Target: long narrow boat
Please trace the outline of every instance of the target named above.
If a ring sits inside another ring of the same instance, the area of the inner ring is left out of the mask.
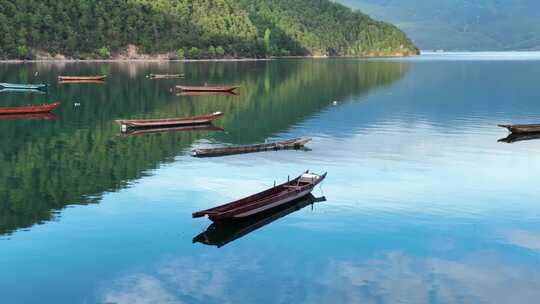
[[[196,212],[192,214],[193,218],[197,218],[207,216],[211,220],[215,222],[220,222],[230,220],[236,220],[248,217],[282,205],[303,197],[311,193],[314,187],[323,181],[328,173],[320,175],[307,172],[294,179],[282,184],[242,199],[223,205],[213,208]]]
[[[147,76],[151,79],[169,79],[184,78],[185,76],[185,74],[150,74]]]
[[[210,124],[200,124],[202,125],[197,125],[174,127],[167,127],[149,128],[145,128],[141,129],[137,128],[133,129],[133,128],[122,131],[122,135],[129,136],[134,136],[151,134],[162,133],[182,132],[197,131],[224,131],[224,129]]]
[[[10,89],[0,88],[0,93],[29,93],[42,94],[46,94],[46,89]]]
[[[499,127],[506,128],[512,133],[540,133],[540,124],[518,124],[516,125],[499,125]]]
[[[180,85],[175,87],[177,91],[186,92],[232,92],[239,88],[239,86],[180,86]]]
[[[193,243],[198,242],[207,245],[217,246],[218,248],[245,236],[269,224],[292,213],[299,211],[307,206],[326,201],[325,197],[316,198],[311,193],[305,197],[280,206],[245,219],[238,221],[231,221],[219,223],[213,223],[203,232],[193,238]]]
[[[117,120],[116,122],[122,126],[122,131],[125,132],[131,128],[154,128],[161,127],[184,126],[193,125],[208,124],[224,115],[222,112],[216,112],[207,115],[188,117],[176,118],[154,119],[127,120]]]
[[[47,113],[60,106],[62,104],[59,102],[55,102],[50,104],[36,105],[29,106],[9,107],[0,107],[0,115],[23,114]]]
[[[105,80],[107,76],[105,75],[100,75],[96,76],[58,76],[58,79],[61,81],[79,81],[86,80],[84,81],[99,80],[103,81]]]
[[[233,91],[225,92],[203,92],[181,91],[174,94],[177,96],[239,96],[240,94]]]
[[[251,145],[237,146],[214,148],[200,149],[196,149],[192,151],[192,155],[196,157],[212,157],[229,155],[238,154],[258,152],[267,151],[273,151],[289,149],[300,149],[312,139],[310,138],[297,138],[289,140],[269,143]]]
[[[59,83],[62,84],[105,84],[105,81],[103,80],[60,80]]]
[[[15,90],[46,90],[48,85],[46,84],[25,84],[5,83],[0,83],[0,89]]]

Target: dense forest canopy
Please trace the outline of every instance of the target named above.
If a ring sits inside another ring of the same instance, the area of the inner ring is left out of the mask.
[[[361,10],[376,18],[396,24],[409,35],[421,49],[471,50],[540,50],[540,1],[535,0],[407,0],[336,0],[339,2]]]
[[[126,51],[129,45],[135,45],[140,52],[148,54],[167,54],[172,58],[217,58],[226,56],[239,57],[259,57],[293,55],[349,55],[354,56],[377,55],[413,55],[418,51],[405,34],[390,24],[373,20],[368,16],[327,0],[102,0],[98,1],[84,0],[0,0],[0,58],[31,59],[41,52],[53,55],[60,54],[75,58],[108,58]]]

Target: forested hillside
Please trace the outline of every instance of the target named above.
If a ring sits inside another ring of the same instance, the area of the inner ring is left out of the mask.
[[[376,18],[394,23],[408,34],[421,49],[469,50],[540,50],[540,1],[535,0],[407,0],[336,0],[339,2],[361,10]]]
[[[327,0],[102,0],[98,1],[84,0],[58,0],[54,1],[32,0],[0,0],[0,58],[32,59],[38,54],[43,53],[53,55],[60,54],[74,58],[109,58],[126,52],[127,45],[135,45],[139,52],[147,54],[166,54],[171,58],[180,58],[260,57],[292,55],[346,55],[357,56],[380,55],[413,55],[418,51],[404,33],[388,23],[375,21],[368,16]]]

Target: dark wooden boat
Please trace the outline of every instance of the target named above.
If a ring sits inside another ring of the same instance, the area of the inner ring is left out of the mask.
[[[536,132],[538,133],[512,133],[508,136],[505,138],[497,140],[500,142],[511,143],[522,141],[535,140],[540,139],[540,132]]]
[[[185,74],[150,74],[147,76],[151,79],[171,79],[184,78],[185,76]]]
[[[4,83],[0,83],[0,89],[11,90],[17,90],[21,91],[26,90],[46,90],[48,86],[47,84],[24,84]]]
[[[222,112],[216,112],[211,114],[199,116],[176,118],[154,119],[126,120],[117,120],[116,122],[122,126],[122,131],[124,132],[131,128],[152,128],[163,127],[184,126],[206,124],[208,124],[224,115]]]
[[[233,91],[225,92],[201,92],[183,91],[175,94],[177,96],[239,96],[240,94]]]
[[[186,92],[232,92],[239,88],[238,86],[177,86],[175,87],[177,91]]]
[[[105,81],[103,80],[60,80],[59,83],[62,84],[105,84]]]
[[[61,81],[94,81],[99,80],[103,81],[105,80],[107,76],[105,75],[101,75],[97,76],[58,76],[58,79]]]
[[[235,146],[215,148],[200,149],[196,149],[192,151],[192,155],[196,157],[212,157],[229,155],[238,154],[258,152],[265,151],[273,151],[289,149],[299,149],[304,147],[304,145],[311,141],[311,138],[297,138],[284,141],[253,145]]]
[[[54,114],[50,113],[39,113],[35,114],[8,114],[0,115],[0,120],[32,120],[36,119],[53,120],[57,118]]]
[[[521,124],[519,125],[499,125],[499,127],[507,128],[511,133],[540,133],[540,124]]]
[[[207,245],[217,246],[218,248],[245,236],[271,223],[292,213],[299,211],[307,206],[326,201],[325,197],[316,198],[311,194],[309,194],[303,198],[291,202],[242,220],[217,223],[213,223],[203,232],[193,238],[193,243],[198,242]]]
[[[311,193],[314,187],[324,180],[327,173],[320,175],[307,172],[294,179],[282,184],[256,194],[224,205],[209,209],[196,212],[192,214],[193,218],[197,218],[207,216],[211,220],[215,222],[231,220],[236,220],[248,217],[282,205],[303,197]]]
[[[137,136],[150,134],[163,133],[181,132],[196,131],[225,131],[221,128],[210,124],[203,124],[201,125],[186,126],[176,127],[169,127],[147,128],[140,129],[136,128],[128,129],[122,132],[122,135],[129,136]]]
[[[55,102],[50,104],[36,105],[29,106],[9,107],[0,107],[0,115],[26,114],[47,113],[60,106],[62,104],[59,102]]]

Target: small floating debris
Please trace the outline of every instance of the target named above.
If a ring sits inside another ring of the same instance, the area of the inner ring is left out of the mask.
[[[211,220],[215,222],[220,222],[244,219],[274,208],[281,206],[295,200],[305,197],[311,193],[315,186],[321,183],[326,178],[327,173],[320,175],[306,171],[305,173],[294,179],[286,182],[245,198],[223,205],[213,208],[196,212],[192,214],[193,218],[197,218],[207,216]]]
[[[335,106],[338,105],[338,101],[333,101],[333,103],[331,103]]]
[[[171,79],[184,78],[185,76],[185,74],[149,74],[147,77],[151,79]]]
[[[142,128],[154,128],[163,127],[184,126],[197,125],[208,124],[224,115],[222,112],[215,112],[207,115],[188,117],[175,118],[153,119],[125,120],[117,120],[115,121],[121,125],[121,132],[128,132],[129,129]]]
[[[239,88],[239,86],[186,86],[180,86],[180,85],[175,87],[176,90],[182,92],[232,92]]]
[[[249,153],[259,152],[266,151],[273,151],[291,149],[300,149],[304,147],[312,138],[296,138],[288,140],[270,143],[251,145],[236,146],[215,148],[200,149],[196,149],[192,151],[192,155],[196,157],[213,157],[229,155]]]
[[[540,124],[520,124],[518,125],[498,125],[499,127],[506,128],[512,133],[518,134],[533,133],[540,133]]]

